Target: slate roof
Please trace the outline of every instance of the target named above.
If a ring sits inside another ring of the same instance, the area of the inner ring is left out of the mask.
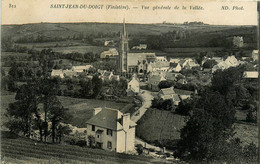
[[[110,108],[102,108],[102,110],[94,116],[85,123],[98,126],[109,129],[114,130],[119,130],[123,129],[123,126],[119,123],[118,119],[119,121],[118,115],[122,114],[119,110]],[[136,126],[136,124],[132,121],[130,119],[130,126]]]
[[[161,90],[164,95],[168,95],[175,94],[174,90],[172,89],[174,88],[163,88],[165,89],[161,89]]]
[[[173,101],[180,101],[180,99],[178,95],[176,94],[174,94],[173,97]]]
[[[179,95],[190,95],[194,92],[192,91],[185,90],[179,89],[174,89],[175,93]]]
[[[149,59],[155,59],[156,55],[155,57],[155,53],[128,53],[127,56],[127,62],[129,66],[136,66],[138,65],[138,61],[148,60],[149,62]]]

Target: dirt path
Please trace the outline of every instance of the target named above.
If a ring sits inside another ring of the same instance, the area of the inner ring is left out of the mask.
[[[153,97],[149,91],[145,90],[141,90],[139,95],[141,96],[142,100],[142,106],[132,115],[131,120],[135,122],[137,122],[144,114],[147,110],[147,109],[151,107],[152,103],[152,101]]]

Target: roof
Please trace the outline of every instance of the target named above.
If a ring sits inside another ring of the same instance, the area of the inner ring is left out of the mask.
[[[123,113],[121,113],[118,109],[106,108],[102,108],[102,110],[94,116],[85,123],[98,126],[109,129],[114,130],[119,130],[123,129],[123,126],[119,123],[118,119],[119,120],[118,116],[120,116],[122,118]],[[135,125],[137,124],[130,120],[130,126],[137,126]]]
[[[180,99],[178,95],[176,94],[174,94],[173,97],[173,101],[180,101]]]
[[[178,66],[180,64],[178,63],[170,63],[170,66],[174,68]]]
[[[179,95],[190,95],[194,92],[192,91],[185,90],[179,89],[174,89],[175,93]]]
[[[172,87],[168,88],[161,89],[161,91],[164,95],[168,95],[175,94],[175,93]]]
[[[148,83],[159,83],[161,80],[161,76],[159,75],[155,75],[151,77],[148,81]]]
[[[129,66],[134,66],[138,65],[138,61],[141,61],[151,59],[155,59],[156,55],[155,57],[155,53],[128,53],[127,56],[127,62]]]

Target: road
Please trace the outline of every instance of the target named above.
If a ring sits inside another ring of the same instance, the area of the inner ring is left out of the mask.
[[[139,95],[141,96],[142,100],[142,106],[132,115],[131,120],[135,122],[136,123],[144,114],[147,110],[147,109],[151,107],[152,103],[152,101],[153,97],[149,91],[145,90],[141,90]]]
[[[141,90],[139,95],[142,99],[142,106],[132,115],[131,120],[135,122],[136,123],[145,113],[151,106],[152,105],[152,101],[154,97],[152,96],[150,91],[145,90]],[[144,147],[148,149],[153,149],[157,151],[163,151],[163,149],[159,147],[149,144],[137,137],[135,139],[135,144],[140,144]],[[165,152],[174,153],[171,151],[165,150]]]

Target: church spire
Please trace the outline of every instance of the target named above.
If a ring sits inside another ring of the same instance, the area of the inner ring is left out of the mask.
[[[125,17],[123,20],[123,36],[125,36],[126,38],[127,35],[125,23]]]

